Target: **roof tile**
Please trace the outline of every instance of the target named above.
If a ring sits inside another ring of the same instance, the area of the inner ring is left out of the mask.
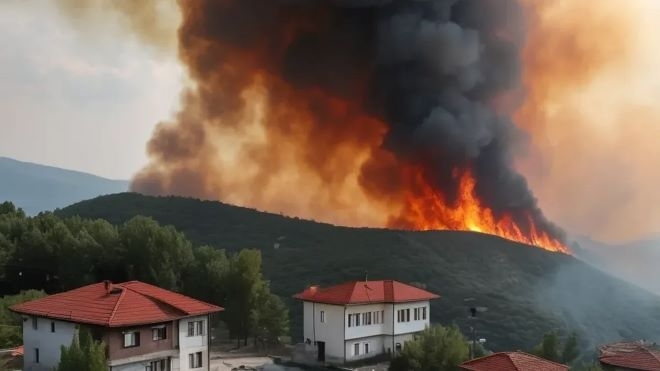
[[[465,362],[459,367],[464,370],[475,371],[566,371],[570,370],[567,366],[553,362],[522,352],[502,352]]]
[[[86,286],[16,305],[10,308],[15,312],[57,319],[79,323],[93,324],[108,327],[120,327],[169,321],[189,316],[207,314],[222,311],[223,308],[194,299],[180,294],[138,281],[131,281],[118,284],[111,284],[110,290],[106,290],[105,283],[99,283]]]
[[[326,288],[321,288],[317,286],[312,286],[293,297],[302,300],[322,303],[342,305],[357,304],[380,303],[395,303],[410,302],[428,300],[439,298],[439,296],[428,291],[396,281],[390,280],[384,280],[380,281],[353,281]]]

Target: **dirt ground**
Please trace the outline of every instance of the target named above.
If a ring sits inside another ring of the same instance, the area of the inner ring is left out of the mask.
[[[257,356],[253,357],[227,358],[211,359],[210,367],[210,371],[230,371],[235,368],[239,368],[240,366],[244,366],[248,371],[250,368],[259,368],[273,363],[271,358],[267,357],[260,357]]]

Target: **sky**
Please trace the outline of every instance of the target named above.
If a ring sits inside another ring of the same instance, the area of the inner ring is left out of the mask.
[[[87,172],[114,179],[128,179],[147,162],[145,146],[155,125],[171,116],[176,109],[184,73],[174,56],[147,50],[136,40],[124,37],[113,38],[113,33],[122,32],[114,26],[104,28],[102,37],[87,35],[81,32],[55,8],[55,1],[42,1],[2,0],[0,4],[0,82],[0,155],[17,159]]]
[[[533,114],[531,122],[538,125],[532,136],[539,154],[520,166],[546,215],[552,220],[573,231],[603,240],[619,242],[657,234],[660,230],[660,191],[656,188],[660,178],[660,107],[656,102],[660,94],[660,50],[658,46],[660,0],[629,0],[623,8],[619,0],[602,0],[595,9],[591,0],[558,0],[539,4],[549,5],[541,20],[540,43],[545,43],[532,67],[542,79],[532,81],[532,92],[540,94],[541,102],[529,100]],[[114,179],[129,179],[148,163],[146,145],[156,124],[171,119],[179,107],[179,97],[186,80],[184,70],[176,58],[176,20],[162,15],[178,15],[175,2],[164,0],[129,4],[135,8],[142,8],[143,13],[122,17],[136,9],[120,9],[122,2],[111,2],[117,9],[99,6],[106,0],[0,0],[0,156],[82,171]],[[76,14],[80,4],[86,4],[88,11]],[[159,7],[156,18],[150,4]]]

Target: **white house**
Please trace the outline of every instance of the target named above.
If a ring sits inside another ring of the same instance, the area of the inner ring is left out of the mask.
[[[429,306],[430,300],[440,297],[428,291],[392,280],[383,281],[354,281],[326,288],[314,286],[308,288],[294,297],[303,301],[304,309],[304,341],[308,349],[316,352],[318,362],[343,363],[356,361],[398,351],[404,347],[406,341],[413,339],[414,334],[424,330],[429,324],[430,311]]]
[[[106,281],[13,306],[11,310],[23,316],[24,371],[50,371],[59,364],[61,346],[69,346],[81,325],[90,329],[94,337],[107,345],[108,368],[112,371],[168,371],[209,370],[209,315],[222,310],[222,308],[138,281],[115,284]]]

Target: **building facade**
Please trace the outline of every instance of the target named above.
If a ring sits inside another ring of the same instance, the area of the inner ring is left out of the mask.
[[[413,336],[430,325],[430,301],[438,296],[425,290],[395,281],[370,281],[350,282],[323,289],[313,286],[294,297],[303,301],[304,331],[304,343],[307,351],[315,353],[318,361],[338,364],[363,360],[376,357],[380,355],[400,351]]]
[[[61,346],[69,346],[82,325],[88,328],[96,339],[105,342],[109,369],[113,371],[184,371],[193,370],[208,371],[210,362],[209,345],[210,315],[223,309],[179,294],[137,281],[115,284],[107,282],[92,285],[13,306],[11,310],[23,316],[24,360],[23,369],[27,371],[50,371],[59,365]]]

